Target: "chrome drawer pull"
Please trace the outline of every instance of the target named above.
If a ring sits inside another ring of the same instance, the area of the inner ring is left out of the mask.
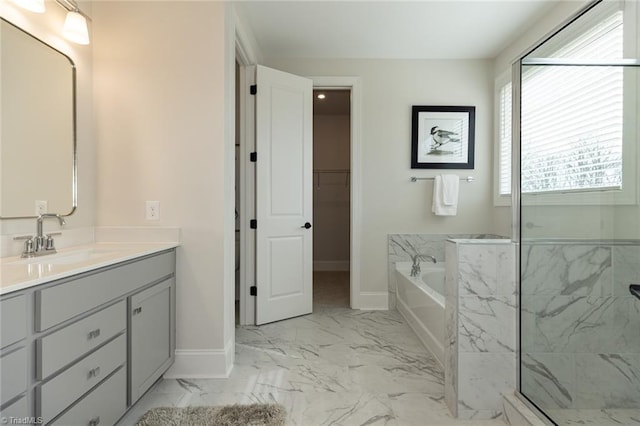
[[[100,373],[100,367],[97,367],[92,369],[88,372],[88,376],[87,378],[88,380],[92,378],[97,377]]]
[[[133,310],[133,315],[136,315],[141,313],[142,311],[142,307],[138,307]]]
[[[98,328],[89,332],[87,336],[87,340],[91,340],[100,336],[101,332],[102,331]]]
[[[100,418],[101,417],[97,416],[93,418],[89,421],[89,422],[87,426],[98,426],[100,422]]]

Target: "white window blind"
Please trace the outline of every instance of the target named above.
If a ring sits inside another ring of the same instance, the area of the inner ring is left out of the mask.
[[[524,66],[522,79],[521,166],[521,187],[523,193],[536,193],[621,188],[622,178],[623,67],[581,66]],[[623,12],[616,12],[558,50],[552,57],[579,59],[621,59],[623,50]],[[499,190],[501,195],[510,194],[510,161],[506,150],[510,155],[511,137],[511,83],[500,91],[500,132],[500,169]]]
[[[511,193],[511,162],[512,132],[512,83],[510,82],[500,88],[499,99],[499,148],[499,195],[507,195]]]

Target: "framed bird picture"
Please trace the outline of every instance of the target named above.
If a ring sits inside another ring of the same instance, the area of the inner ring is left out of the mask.
[[[411,169],[474,169],[474,161],[475,106],[412,106],[412,128]]]

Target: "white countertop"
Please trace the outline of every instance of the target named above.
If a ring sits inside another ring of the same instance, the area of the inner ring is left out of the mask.
[[[77,246],[58,250],[57,254],[28,259],[22,259],[18,256],[0,258],[0,295],[89,271],[177,247],[180,243],[97,243]]]

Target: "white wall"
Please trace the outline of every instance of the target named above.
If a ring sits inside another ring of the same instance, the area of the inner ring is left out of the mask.
[[[492,230],[491,172],[492,158],[492,117],[493,63],[487,60],[451,61],[405,60],[355,60],[267,59],[265,65],[304,76],[360,76],[362,88],[362,189],[361,292],[387,293],[387,233],[486,233]],[[459,212],[457,217],[436,217],[431,213],[432,181],[409,182],[409,176],[434,176],[438,171],[410,170],[411,105],[476,105],[476,140],[475,171],[455,171],[461,176],[473,175],[477,179],[474,183],[461,182]]]
[[[183,241],[177,255],[177,359],[168,376],[224,376],[232,363],[234,347],[233,343],[234,213],[234,38],[229,6],[222,2],[96,2],[94,6],[94,81],[96,105],[96,138],[98,146],[97,221],[99,226],[139,225],[180,227]],[[145,200],[160,200],[160,221],[148,222],[144,220]]]
[[[66,220],[65,231],[94,226],[95,220],[95,193],[94,189],[96,177],[95,148],[93,132],[92,45],[82,46],[69,42],[61,36],[61,31],[66,14],[65,10],[53,2],[46,2],[46,11],[42,14],[27,11],[8,1],[0,1],[0,16],[69,56],[76,65],[77,112],[78,208],[74,214]],[[35,230],[35,219],[22,219],[18,220],[0,220],[0,235],[21,234],[33,234]],[[90,16],[92,13],[92,3],[82,2],[79,7]],[[59,229],[58,224],[48,220],[44,226],[46,231]],[[28,165],[24,164],[24,171],[28,173]],[[91,35],[91,25],[89,29]]]

